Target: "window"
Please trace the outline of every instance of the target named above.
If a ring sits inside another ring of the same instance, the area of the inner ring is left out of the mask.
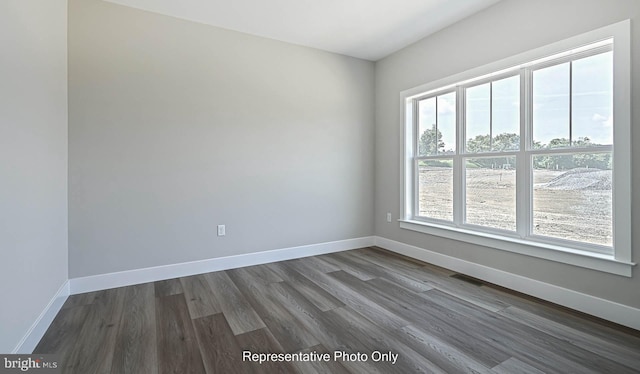
[[[402,104],[406,109],[404,115],[404,203],[401,227],[623,275],[631,276],[630,215],[630,169],[628,160],[630,156],[629,23],[626,21],[402,93]]]

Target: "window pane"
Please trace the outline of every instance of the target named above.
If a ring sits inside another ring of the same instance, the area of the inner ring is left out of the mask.
[[[441,140],[443,144],[442,148],[438,149],[438,152],[442,153],[442,152],[451,154],[455,153],[456,147],[456,94],[454,92],[437,97],[438,117],[438,124],[437,128],[439,133],[438,136]]]
[[[424,160],[418,161],[419,185],[418,184],[419,207],[419,216],[439,219],[453,221],[453,160],[447,159],[445,160]]]
[[[419,155],[431,155],[436,154],[437,146],[436,139],[436,97],[430,98],[419,101],[418,109],[419,111],[419,129],[418,149]]]
[[[516,187],[515,156],[494,158],[468,158],[465,163],[466,171],[466,223],[473,224],[495,228],[516,231]]]
[[[553,156],[533,156],[534,193],[533,198],[533,234],[610,246],[612,245],[612,153],[586,153],[580,154]]]
[[[466,127],[466,152],[472,153],[490,151],[490,83],[484,84],[466,89],[466,117],[465,121]]]
[[[569,128],[570,124],[569,119],[569,87],[570,83],[569,74],[569,62],[534,71],[533,74],[533,130],[533,134],[534,148],[548,147],[553,148],[564,147],[569,145]]]
[[[612,51],[574,61],[572,67],[572,82],[573,86],[572,93],[572,138],[574,145],[580,146],[586,143],[611,145],[613,141],[613,67],[613,58]]]
[[[493,138],[492,147],[492,151],[518,150],[520,139],[519,135],[520,129],[520,76],[516,76],[492,82],[492,134]]]

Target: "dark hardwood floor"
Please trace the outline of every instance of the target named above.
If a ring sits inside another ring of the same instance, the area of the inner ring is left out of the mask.
[[[640,333],[494,286],[466,281],[450,271],[374,248],[352,251],[199,275],[71,296],[33,353],[58,353],[63,373],[132,373],[136,374],[185,373],[481,373],[640,373]],[[256,363],[242,360],[245,349],[257,353],[329,353],[332,359],[328,361]],[[367,355],[367,360],[332,360],[335,351]],[[387,361],[373,361],[383,352]],[[394,364],[389,353],[398,355]]]

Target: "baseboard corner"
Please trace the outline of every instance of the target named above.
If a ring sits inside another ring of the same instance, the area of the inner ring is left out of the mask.
[[[12,352],[12,354],[28,354],[32,353],[60,310],[70,294],[70,281],[66,280],[61,286],[22,338],[18,343]]]

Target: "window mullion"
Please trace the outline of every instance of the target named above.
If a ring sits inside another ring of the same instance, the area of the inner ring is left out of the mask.
[[[464,178],[464,170],[463,159],[461,155],[464,151],[465,141],[465,100],[466,100],[463,86],[458,86],[456,90],[456,151],[453,162],[453,220],[456,225],[461,225],[464,220],[464,210],[465,194],[464,187],[465,183]]]
[[[569,146],[572,147],[573,145],[573,61],[569,61]]]
[[[438,143],[438,132],[439,126],[438,105],[438,96],[435,96],[435,131],[434,138],[435,142],[434,149],[434,154],[436,155],[439,153],[438,148],[439,144]]]
[[[419,107],[418,100],[413,100],[412,108],[413,122],[413,143],[414,147],[412,169],[411,189],[412,199],[412,212],[411,216],[415,217],[419,215],[419,174],[418,161],[416,157],[420,155],[419,148]]]
[[[419,161],[415,159],[412,166],[413,168],[413,178],[412,182],[413,196],[414,196],[413,201],[413,217],[420,216],[419,195]]]
[[[529,151],[533,147],[532,134],[532,71],[528,68],[521,68],[520,74],[520,149],[516,157],[516,230],[519,236],[523,238],[530,236],[532,223],[532,163]]]

